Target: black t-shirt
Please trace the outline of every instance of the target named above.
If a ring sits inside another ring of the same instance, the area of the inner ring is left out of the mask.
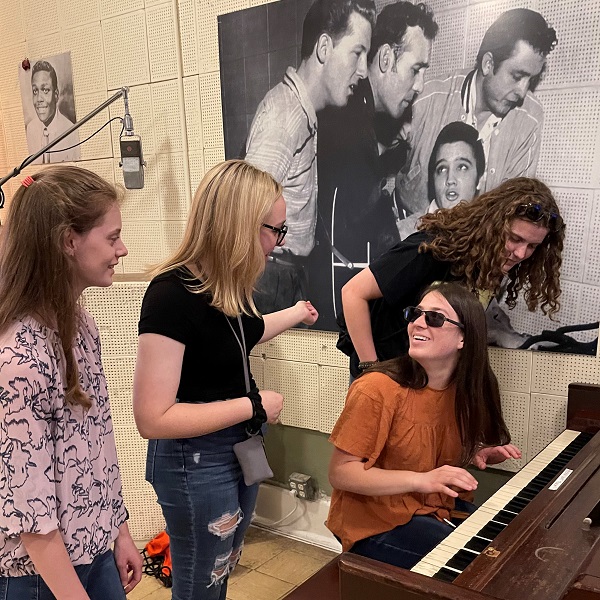
[[[404,307],[417,305],[423,290],[436,281],[454,279],[450,272],[453,263],[439,261],[429,252],[418,253],[420,244],[431,240],[431,236],[423,232],[417,232],[397,244],[380,257],[371,263],[369,267],[384,297],[370,302],[371,321],[375,346],[378,358],[382,360],[391,359],[408,351],[408,339],[406,334],[407,324],[402,315]],[[354,376],[358,375],[358,358],[355,352],[350,360],[350,369]]]
[[[138,334],[149,333],[159,334],[181,342],[185,347],[177,398],[182,402],[207,402],[245,396],[246,392],[241,349],[228,323],[228,319],[241,342],[238,320],[227,316],[209,304],[209,295],[190,292],[184,285],[198,285],[198,280],[192,279],[188,271],[178,269],[159,275],[150,284],[143,299]],[[247,353],[257,344],[264,332],[264,320],[254,316],[242,316]],[[250,377],[251,386],[255,386],[254,380]]]

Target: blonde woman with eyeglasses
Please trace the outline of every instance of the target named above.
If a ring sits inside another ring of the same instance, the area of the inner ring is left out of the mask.
[[[283,406],[283,396],[274,390],[259,390],[249,373],[249,353],[253,347],[300,323],[313,325],[319,315],[309,301],[299,301],[291,308],[261,316],[253,303],[253,289],[273,248],[284,243],[286,211],[281,186],[268,174],[243,161],[233,160],[217,165],[206,174],[195,195],[183,240],[173,255],[155,269],[153,279],[144,298],[139,325],[139,345],[134,384],[134,415],[141,435],[149,439],[146,478],[153,485],[166,520],[173,563],[173,600],[225,600],[228,578],[241,556],[244,536],[255,506],[259,483],[247,484],[249,474],[243,471],[234,446],[248,439],[248,432],[259,434],[262,424],[277,422]]]

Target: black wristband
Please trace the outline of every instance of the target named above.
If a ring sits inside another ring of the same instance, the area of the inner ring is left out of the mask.
[[[257,390],[255,389],[247,393],[247,397],[251,400],[253,412],[251,419],[247,421],[247,429],[249,433],[254,434],[259,432],[263,424],[267,421],[267,415],[262,403],[262,398]]]
[[[365,361],[359,362],[358,367],[358,368],[361,372],[371,367],[379,361],[377,360],[373,360],[375,361]]]

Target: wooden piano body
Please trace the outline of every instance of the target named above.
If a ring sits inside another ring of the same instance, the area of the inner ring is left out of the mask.
[[[567,429],[595,434],[590,440],[529,503],[451,583],[347,553],[339,558],[340,600],[374,599],[379,600],[490,600],[494,598],[505,600],[600,600],[600,432],[600,387],[586,384],[570,384]],[[552,483],[558,480],[566,469],[573,470],[556,490],[551,490]]]

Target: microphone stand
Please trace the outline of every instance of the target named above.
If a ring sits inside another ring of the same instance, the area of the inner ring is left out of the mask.
[[[128,131],[132,131],[131,117],[128,110],[128,87],[123,87],[108,99],[90,112],[90,113],[77,122],[44,147],[24,160],[19,167],[15,167],[11,172],[0,180],[0,209],[4,207],[4,194],[2,190],[2,185],[12,178],[18,176],[22,170],[33,162],[61,141],[79,128],[119,98],[123,97],[125,102],[126,112],[125,118]]]

